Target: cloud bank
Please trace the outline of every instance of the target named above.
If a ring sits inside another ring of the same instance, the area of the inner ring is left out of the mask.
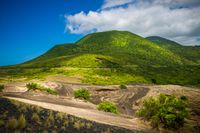
[[[198,0],[152,0],[105,0],[103,5],[96,11],[91,11],[87,13],[82,12],[72,15],[66,15],[66,30],[71,33],[78,34],[83,34],[92,32],[96,31],[119,30],[127,30],[145,37],[150,36],[156,35],[171,39],[186,45],[199,45],[200,43],[198,40],[200,40],[200,1]]]

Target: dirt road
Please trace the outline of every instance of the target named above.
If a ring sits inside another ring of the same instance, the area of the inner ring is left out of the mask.
[[[44,108],[49,109],[56,111],[62,112],[80,117],[85,119],[90,120],[101,123],[117,126],[126,128],[131,129],[138,131],[142,131],[146,132],[150,131],[150,127],[146,126],[148,125],[143,125],[142,123],[138,123],[138,122],[137,118],[133,119],[125,118],[112,114],[92,109],[89,109],[79,108],[67,106],[55,104],[44,102],[35,101],[22,98],[8,97],[6,98],[17,100],[21,102],[22,102],[34,105],[40,106]]]

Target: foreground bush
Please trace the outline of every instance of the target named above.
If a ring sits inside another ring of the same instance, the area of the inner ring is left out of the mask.
[[[30,83],[26,84],[26,86],[30,92],[31,89],[32,90],[37,90],[44,91],[50,94],[56,95],[59,93],[57,91],[53,90],[50,88],[46,88],[36,83]]]
[[[88,100],[90,97],[90,92],[86,89],[83,88],[75,91],[74,90],[74,94],[75,98],[82,98]]]
[[[156,98],[151,97],[145,100],[144,99],[143,105],[139,110],[137,113],[138,116],[143,117],[151,122],[152,126],[155,127],[163,126],[165,128],[172,128],[177,129],[184,125],[184,119],[188,116],[188,112],[186,109],[186,105],[187,99],[186,97],[178,98],[172,95],[160,94],[160,96]]]
[[[117,114],[118,113],[117,106],[113,103],[106,101],[102,102],[101,103],[97,105],[97,109],[100,110],[102,110],[106,112],[109,112]]]
[[[5,85],[0,85],[0,92],[2,92],[5,87],[3,86]]]

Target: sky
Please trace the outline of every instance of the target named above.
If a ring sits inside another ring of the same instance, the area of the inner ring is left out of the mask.
[[[56,44],[73,43],[88,33],[111,30],[127,30],[144,37],[156,35],[176,41],[184,45],[200,45],[200,0],[125,0],[0,0],[0,57],[0,66],[16,64],[24,62],[34,58],[44,53]]]

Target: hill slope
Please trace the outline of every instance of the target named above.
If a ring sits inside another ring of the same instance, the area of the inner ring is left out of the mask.
[[[175,53],[180,56],[182,57],[180,58],[186,58],[184,59],[190,60],[198,64],[200,64],[200,47],[194,46],[183,46],[173,41],[160,37],[156,36],[151,36],[153,37],[148,37],[145,39],[147,39],[151,41],[158,44],[160,46],[171,51],[171,52]]]
[[[156,65],[160,65],[173,64],[171,65],[177,64],[181,64],[183,63],[180,57],[168,50],[163,48],[148,40],[129,32],[123,31],[111,31],[107,32],[103,32],[90,34],[80,40],[74,44],[57,45],[45,54],[34,60],[30,62],[32,67],[35,62],[36,67],[38,65],[37,61],[42,62],[40,61],[45,61],[54,59],[56,58],[65,57],[65,60],[73,58],[73,57],[84,56],[84,54],[94,54],[101,55],[110,56],[116,59],[115,61],[121,64],[122,65],[134,65],[132,64],[141,65],[149,65],[147,64]],[[86,66],[80,66],[80,65],[76,67],[88,67]],[[161,58],[157,58],[158,55]],[[60,63],[56,63],[57,65]],[[26,65],[28,65],[27,62]],[[67,66],[69,66],[68,63]],[[63,63],[62,66],[64,65]]]
[[[33,78],[39,78],[51,74],[62,74],[68,76],[75,76],[81,78],[83,82],[97,84],[113,84],[136,83],[143,83],[172,84],[199,84],[200,74],[199,64],[200,66],[199,55],[200,49],[196,47],[185,47],[166,39],[157,37],[150,37],[146,39],[132,33],[125,31],[108,31],[106,32],[102,32],[90,34],[81,39],[74,44],[57,45],[36,59],[30,61],[19,65],[3,68],[0,69],[0,74],[7,76],[24,76],[26,77],[37,76]],[[182,52],[184,48],[185,52]],[[16,73],[20,71],[20,74]]]

